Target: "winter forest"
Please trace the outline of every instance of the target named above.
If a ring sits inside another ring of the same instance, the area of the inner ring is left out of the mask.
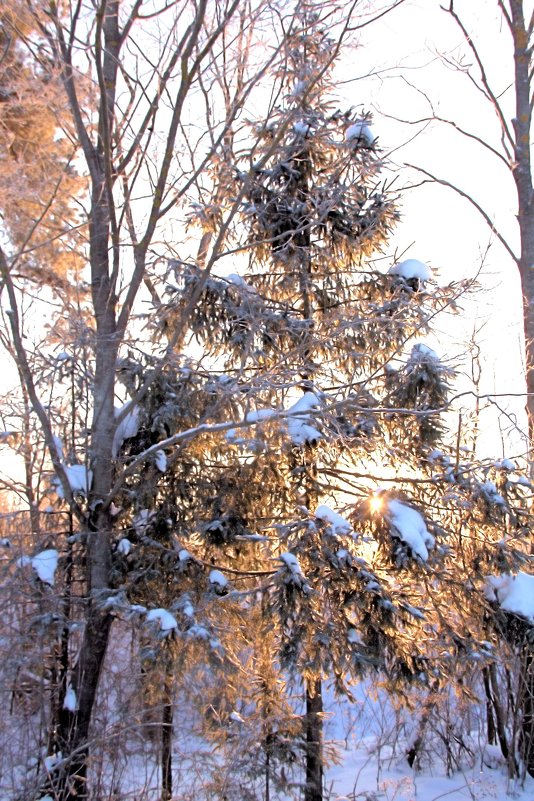
[[[534,799],[534,459],[534,201],[530,143],[534,88],[534,9],[524,0],[177,0],[0,0],[0,361],[4,378],[0,395],[0,800],[11,801],[406,801]],[[448,264],[408,235],[416,202],[421,224],[456,245],[459,264]],[[425,43],[429,16],[452,42],[412,67],[408,28]],[[495,359],[507,318],[517,321],[518,368],[514,368],[510,345]],[[503,270],[516,293],[505,300],[487,261]],[[479,319],[491,290],[499,298],[486,317],[497,333],[491,341]],[[428,79],[438,67],[456,86],[447,105],[441,79]],[[368,89],[379,85],[391,102]]]

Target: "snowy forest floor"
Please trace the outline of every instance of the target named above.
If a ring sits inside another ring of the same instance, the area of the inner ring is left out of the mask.
[[[507,797],[521,801],[534,801],[534,779],[528,778],[523,782],[509,780],[503,758],[498,747],[486,745],[480,720],[471,715],[462,715],[452,699],[444,697],[428,724],[417,769],[411,768],[406,759],[407,743],[413,742],[413,716],[400,709],[394,710],[385,696],[375,695],[364,683],[359,689],[357,701],[349,707],[341,706],[333,700],[329,703],[330,718],[327,724],[327,737],[337,743],[339,764],[332,765],[326,772],[327,798],[331,801],[464,801],[504,801]],[[474,728],[470,731],[463,729],[470,722]]]
[[[354,701],[339,700],[325,689],[325,752],[329,765],[325,773],[325,801],[507,801],[534,801],[534,779],[510,781],[499,747],[486,745],[485,718],[476,704],[468,704],[446,690],[425,694],[415,690],[402,702],[394,704],[385,690],[368,679],[354,688]],[[259,744],[251,737],[244,709],[228,725],[228,741],[216,743],[199,737],[198,712],[182,699],[175,700],[173,741],[173,801],[247,801],[264,799],[261,770],[251,782],[250,767],[261,750]],[[140,695],[133,685],[121,689],[117,671],[115,688],[103,694],[96,724],[100,732],[91,767],[91,797],[100,801],[157,801],[161,797],[160,772],[159,726],[132,712],[131,698],[139,711]],[[0,752],[0,801],[34,799],[39,771],[35,758],[35,742],[39,741],[39,715],[21,716],[7,714]],[[303,777],[299,768],[293,765],[289,793],[271,791],[271,801],[299,801]],[[408,766],[407,750],[423,732],[422,745],[414,768]],[[431,710],[422,733],[421,722],[430,703]]]
[[[380,760],[374,750],[374,742],[366,743],[364,738],[359,747],[341,754],[342,763],[327,770],[328,801],[440,801],[445,798],[449,801],[490,801],[505,801],[508,797],[521,801],[534,801],[534,780],[528,778],[523,786],[507,779],[504,766],[497,764],[493,769],[481,763],[472,767],[457,771],[448,777],[441,775],[439,766],[430,766],[419,771],[415,771],[409,767],[405,759],[389,758],[383,753]]]

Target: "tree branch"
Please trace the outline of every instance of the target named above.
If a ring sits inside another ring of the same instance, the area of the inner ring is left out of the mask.
[[[490,216],[484,209],[471,195],[445,179],[440,178],[426,170],[413,164],[408,163],[405,165],[428,177],[431,182],[440,184],[449,188],[468,201],[477,211],[482,217],[488,226],[515,262],[518,263],[519,257],[513,250],[505,238],[496,227]]]

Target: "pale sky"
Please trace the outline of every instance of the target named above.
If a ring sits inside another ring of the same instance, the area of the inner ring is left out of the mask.
[[[344,91],[356,105],[360,94],[376,115],[375,131],[380,137],[381,144],[400,167],[405,162],[421,166],[472,194],[495,221],[514,249],[518,249],[513,180],[507,168],[476,143],[471,142],[446,125],[435,123],[429,126],[403,124],[390,118],[415,120],[435,114],[451,120],[498,148],[501,134],[493,109],[461,71],[443,63],[440,54],[455,62],[467,51],[460,31],[441,9],[439,0],[408,0],[400,7],[362,32],[362,48],[354,54],[356,76],[371,70],[377,74],[364,80],[353,81]],[[454,358],[462,346],[455,347],[454,338],[463,339],[477,328],[483,369],[480,388],[483,393],[523,393],[521,341],[521,299],[516,266],[475,210],[448,188],[429,185],[403,193],[403,218],[394,242],[401,252],[409,247],[407,255],[428,262],[437,272],[441,283],[478,275],[481,291],[464,304],[466,312],[454,322],[453,331],[438,331],[438,338],[452,337],[447,355]],[[508,89],[513,77],[511,38],[507,29],[501,29],[497,0],[456,0],[454,8],[476,34],[489,79],[505,110],[513,117],[513,96]],[[480,450],[495,450],[495,421],[486,425],[487,434]],[[522,416],[523,401],[510,400],[512,412]],[[516,437],[507,447],[522,450],[522,444]],[[407,184],[407,173],[399,172],[398,186]],[[473,64],[473,56],[468,54],[462,64]]]
[[[441,9],[439,0],[407,0],[402,6],[361,32],[361,47],[351,56],[348,70],[344,63],[339,88],[349,104],[375,112],[374,132],[399,169],[404,162],[421,165],[474,194],[517,247],[512,177],[478,145],[473,145],[446,126],[433,125],[421,132],[423,127],[397,123],[390,116],[411,120],[430,116],[432,106],[438,114],[452,119],[497,146],[500,134],[494,113],[460,72],[444,65],[438,53],[457,58],[462,41],[461,33]],[[446,188],[426,186],[404,193],[402,207],[403,219],[390,250],[427,262],[436,270],[438,282],[445,283],[478,274],[482,290],[465,304],[465,312],[452,323],[438,321],[437,344],[429,343],[453,364],[465,349],[464,340],[477,328],[483,368],[480,390],[484,393],[521,393],[524,389],[521,365],[520,327],[521,317],[519,286],[515,266],[498,242],[487,249],[493,237],[468,204]],[[499,29],[497,0],[456,0],[455,10],[473,20],[496,92],[504,92],[512,80],[509,32]],[[489,417],[480,451],[494,453],[496,457],[522,451],[523,443],[515,436],[502,451],[499,416]],[[509,401],[499,401],[521,417],[523,400]],[[408,174],[400,168],[396,185],[401,187],[408,182]],[[509,101],[505,92],[501,101],[505,104]]]

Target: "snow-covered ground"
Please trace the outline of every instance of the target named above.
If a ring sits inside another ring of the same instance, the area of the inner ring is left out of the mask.
[[[449,777],[429,769],[415,771],[409,767],[405,759],[391,756],[388,747],[384,748],[378,759],[376,739],[372,737],[362,739],[358,746],[343,753],[343,763],[327,770],[328,801],[437,801],[443,799],[450,801],[506,801],[509,797],[521,801],[534,801],[534,779],[527,779],[524,787],[507,779],[504,766],[497,761],[494,769],[480,763],[454,773]]]
[[[439,736],[434,744],[430,735],[421,758],[421,765],[416,769],[410,768],[405,756],[406,742],[410,740],[411,717],[406,712],[393,710],[380,692],[374,693],[367,684],[358,688],[354,705],[342,705],[331,699],[327,706],[327,734],[337,745],[339,763],[329,767],[326,773],[327,801],[460,801],[505,801],[512,798],[518,801],[534,801],[534,779],[528,778],[523,782],[508,780],[506,773],[506,766],[498,748],[484,744],[480,729],[461,733],[472,750],[471,759],[464,755],[462,763],[447,774],[446,758],[439,748]],[[452,728],[460,722],[451,720]],[[450,734],[454,741],[454,730]]]
[[[325,773],[325,801],[534,801],[534,779],[527,777],[523,783],[510,781],[499,749],[486,743],[484,714],[475,705],[463,702],[450,690],[412,689],[406,701],[393,703],[377,679],[370,677],[352,688],[354,701],[336,699],[329,687],[324,688],[326,753],[330,763]],[[90,772],[93,801],[158,801],[160,797],[161,710],[148,693],[143,695],[139,666],[132,663],[128,647],[128,628],[125,624],[120,646],[108,654],[109,665],[102,684],[96,717],[99,735]],[[178,692],[175,701],[173,749],[173,801],[244,801],[264,799],[260,767],[253,780],[247,770],[258,751],[253,709],[239,705],[225,719],[228,741],[204,738],[200,723],[210,708],[214,712],[213,725],[218,726],[217,709],[213,710],[202,688],[210,686],[209,668],[199,663],[193,685],[201,694],[204,706]],[[26,672],[22,677],[37,694],[15,699],[7,681],[1,699],[5,710],[3,738],[0,734],[0,801],[34,801],[42,772],[35,743],[43,740],[39,709],[39,676]],[[409,745],[414,743],[428,698],[434,703],[416,768],[410,767],[406,756]],[[290,777],[294,790],[286,796],[271,792],[271,801],[302,801],[303,770],[301,764]],[[151,622],[163,638],[173,629],[176,621],[165,609],[152,610]],[[65,707],[75,710],[78,698],[70,688],[65,699]],[[322,520],[331,523],[329,509],[318,509]],[[283,560],[290,571],[294,562],[290,559]],[[478,693],[475,678],[473,692]],[[50,755],[44,764],[51,765]]]

